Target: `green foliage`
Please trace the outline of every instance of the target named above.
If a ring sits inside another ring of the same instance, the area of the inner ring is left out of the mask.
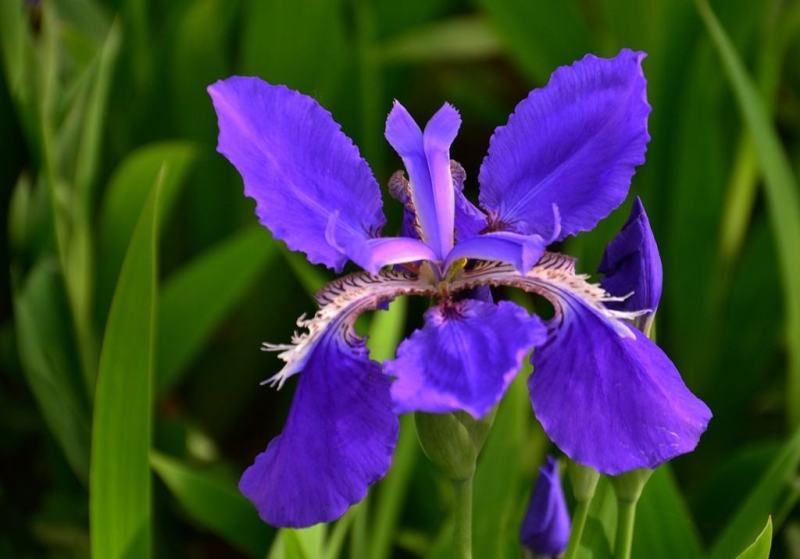
[[[114,558],[151,556],[152,537],[151,482],[149,459],[152,436],[152,401],[158,304],[157,294],[158,228],[159,196],[163,174],[156,181],[135,228],[121,268],[110,311],[101,352],[93,422],[90,499],[92,550],[94,556]]]
[[[756,539],[750,546],[737,556],[737,559],[769,559],[772,540],[772,521],[770,517],[764,527],[764,528]]]
[[[644,198],[664,258],[665,294],[658,315],[659,341],[678,366],[690,387],[709,403],[715,415],[696,452],[655,471],[639,501],[631,556],[642,559],[760,557],[797,556],[797,475],[800,461],[800,227],[798,68],[800,12],[797,2],[734,0],[602,0],[598,2],[505,0],[355,1],[206,0],[157,3],[144,0],[2,0],[0,4],[0,182],[5,185],[0,259],[9,272],[0,279],[0,518],[0,555],[70,557],[139,557],[242,556],[279,558],[452,557],[453,522],[448,513],[453,491],[421,455],[412,417],[404,417],[392,467],[363,503],[329,526],[275,531],[264,526],[233,481],[283,426],[294,389],[273,392],[257,385],[280,366],[274,356],[257,351],[261,341],[289,341],[297,315],[315,312],[313,296],[334,274],[309,264],[259,227],[236,172],[215,151],[217,127],[205,87],[231,74],[254,74],[318,97],[360,147],[382,185],[400,163],[382,138],[383,120],[394,97],[423,119],[447,99],[458,106],[465,121],[452,153],[468,170],[467,195],[476,200],[478,168],[492,132],[532,87],[543,85],[554,68],[592,52],[607,56],[624,47],[644,50],[651,114],[648,161],[634,176],[633,191]],[[501,404],[477,464],[474,494],[474,557],[519,557],[518,529],[536,473],[549,445],[531,411],[524,370]],[[425,301],[402,299],[358,322],[375,360],[390,359],[400,340],[419,324]],[[611,558],[616,531],[616,504],[610,484],[601,479],[577,556]],[[605,245],[627,217],[627,204],[596,229],[563,243],[585,273],[593,273]],[[387,235],[396,232],[401,206],[386,197]],[[151,486],[151,469],[162,481]]]

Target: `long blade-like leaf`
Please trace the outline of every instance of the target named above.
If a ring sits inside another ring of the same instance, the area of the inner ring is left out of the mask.
[[[121,269],[109,315],[101,353],[94,412],[90,487],[91,548],[93,556],[111,559],[127,557],[146,558],[151,555],[151,478],[149,460],[152,432],[152,383],[155,353],[155,336],[157,309],[157,255],[158,205],[162,171],[139,218]]]
[[[253,228],[240,233],[216,246],[180,270],[168,280],[162,290],[159,308],[158,346],[165,349],[158,354],[158,391],[164,391],[174,384],[190,361],[197,353],[219,323],[241,298],[276,253],[276,246],[261,228]]]
[[[725,31],[705,0],[696,0],[699,12],[718,52],[735,94],[742,116],[752,135],[756,151],[765,181],[766,196],[779,256],[784,288],[787,323],[787,340],[789,348],[789,372],[787,386],[787,415],[791,426],[800,425],[800,288],[800,201],[797,183],[775,129],[771,124],[758,91]]]
[[[798,430],[786,444],[755,486],[716,542],[710,555],[712,559],[725,559],[734,556],[755,539],[766,517],[770,515],[779,496],[793,481],[793,477],[800,463],[800,430]]]
[[[153,468],[192,519],[202,526],[215,533],[251,557],[265,557],[269,544],[271,530],[259,519],[255,510],[237,490],[235,485],[196,469],[154,451],[151,455],[151,463]]]

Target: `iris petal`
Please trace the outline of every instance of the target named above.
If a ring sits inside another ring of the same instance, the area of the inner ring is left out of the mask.
[[[284,430],[243,474],[239,487],[243,494],[254,503],[262,519],[273,526],[288,527],[304,527],[338,518],[353,504],[365,496],[368,486],[383,477],[389,467],[398,432],[398,421],[392,410],[389,389],[390,379],[382,373],[380,365],[368,359],[364,346],[353,346],[330,331],[314,348],[305,364]]]
[[[453,181],[450,169],[449,149],[460,126],[460,115],[450,104],[444,104],[431,119],[423,132],[405,108],[397,100],[387,118],[385,133],[387,139],[403,160],[411,180],[411,194],[424,239],[442,259],[453,245],[454,213],[454,202]]]
[[[618,206],[625,198],[636,166],[643,164],[648,138],[647,123],[650,107],[646,99],[646,84],[641,65],[645,54],[623,49],[615,58],[605,59],[589,55],[571,65],[557,69],[546,86],[532,91],[516,108],[506,124],[495,131],[479,174],[481,205],[490,212],[490,220],[495,228],[525,234],[537,234],[548,239],[553,229],[552,205],[557,205],[561,214],[561,239],[592,228]]]
[[[523,274],[533,267],[545,251],[546,243],[539,235],[524,235],[508,232],[491,232],[468,239],[457,244],[449,254],[445,264],[445,270],[456,260],[463,258],[498,261],[510,263]]]
[[[534,372],[529,382],[534,412],[551,440],[575,461],[592,467],[605,474],[613,475],[639,468],[654,468],[676,456],[693,451],[712,416],[709,408],[687,388],[676,368],[664,352],[635,327],[628,327],[627,335],[620,330],[620,323],[586,302],[578,293],[554,287],[549,294],[558,311],[547,342],[536,351],[532,359]]]
[[[572,459],[606,474],[614,475],[637,468],[654,468],[660,464],[695,448],[711,417],[709,408],[687,388],[675,367],[663,351],[636,328],[625,323],[639,314],[609,309],[605,304],[616,299],[574,271],[574,260],[555,253],[546,253],[533,270],[523,275],[507,264],[483,262],[464,272],[454,283],[453,288],[473,288],[479,285],[511,286],[537,293],[549,299],[557,311],[548,325],[548,340],[536,348],[532,358],[534,372],[529,382],[534,412],[551,440]]]
[[[300,319],[297,324],[307,331],[294,336],[292,345],[266,345],[265,349],[281,351],[279,357],[287,362],[285,368],[270,380],[280,385],[289,377],[302,371],[287,422],[282,433],[270,443],[266,451],[259,455],[241,479],[240,489],[256,506],[263,520],[275,526],[300,527],[332,520],[344,513],[348,506],[363,498],[369,485],[385,474],[397,436],[397,421],[390,398],[390,380],[376,363],[369,359],[363,340],[354,333],[353,324],[361,312],[377,308],[401,294],[430,294],[431,286],[410,275],[393,271],[384,271],[379,274],[355,273],[332,282],[316,295],[320,308],[312,319]]]
[[[323,264],[340,271],[349,257],[330,242],[331,219],[336,223],[337,237],[347,239],[345,246],[359,240],[364,241],[376,235],[385,222],[379,188],[366,161],[327,111],[313,99],[283,86],[272,85],[253,77],[232,77],[212,84],[209,89],[218,118],[220,131],[218,149],[237,169],[244,180],[245,194],[256,201],[256,212],[262,224],[292,249],[305,252],[311,262]]]
[[[544,338],[544,330],[539,319],[531,316],[522,308],[510,302],[496,304],[466,299],[434,307],[428,310],[425,317],[425,326],[415,332],[399,346],[396,359],[385,364],[386,373],[397,377],[390,390],[397,412],[423,411],[438,413],[462,410],[477,418],[482,417],[499,401],[521,366],[525,354]]]
[[[627,298],[623,301],[609,304],[611,308],[630,311],[648,309],[654,312],[659,305],[662,289],[663,270],[658,249],[648,218],[641,200],[636,196],[629,218],[620,232],[609,244],[604,254],[599,270],[605,277],[601,283],[604,289],[613,295]]]

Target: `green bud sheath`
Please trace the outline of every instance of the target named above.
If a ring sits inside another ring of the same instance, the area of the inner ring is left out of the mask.
[[[415,413],[415,421],[418,437],[423,450],[430,460],[451,480],[458,481],[470,479],[474,473],[478,456],[489,433],[494,417],[494,411],[480,420],[476,420],[462,411],[444,414]]]

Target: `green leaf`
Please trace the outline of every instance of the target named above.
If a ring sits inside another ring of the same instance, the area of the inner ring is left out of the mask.
[[[534,468],[527,472],[523,467],[522,458],[526,452],[535,453],[532,463],[540,463],[544,452],[546,441],[540,431],[531,431],[530,405],[526,380],[530,373],[530,366],[526,365],[518,375],[499,405],[491,432],[479,458],[474,484],[474,495],[473,544],[475,557],[516,557],[520,555],[518,532],[530,492],[528,483],[534,474]]]
[[[145,558],[151,556],[151,478],[149,460],[152,435],[152,391],[156,333],[157,301],[157,238],[160,189],[164,174],[160,173],[135,228],[121,269],[109,315],[101,352],[94,410],[90,488],[90,511],[92,556],[112,559],[127,557]]]
[[[501,45],[493,29],[480,17],[469,16],[454,18],[426,25],[409,31],[388,41],[380,50],[380,56],[384,63],[415,63],[437,61],[455,61],[460,62],[497,56],[501,51]]]
[[[588,517],[579,549],[576,555],[579,559],[612,559],[615,539],[617,512],[616,500],[612,486],[607,477],[601,476],[591,503]]]
[[[671,559],[677,557],[684,559],[699,558],[703,556],[697,532],[692,522],[691,515],[672,473],[669,465],[663,465],[655,471],[645,486],[637,507],[632,554],[633,558],[652,559]]]
[[[740,554],[737,557],[737,559],[769,559],[771,547],[772,535],[773,530],[771,517],[768,517],[766,524],[761,532],[754,542]]]
[[[77,156],[74,186],[79,196],[82,210],[86,216],[91,214],[93,199],[93,188],[98,169],[103,137],[103,131],[114,68],[121,41],[121,30],[119,22],[114,22],[109,30],[105,41],[100,51],[93,86],[88,99],[87,111],[82,122],[82,131]]]
[[[311,0],[296,0],[290,3],[279,0],[248,0],[244,12],[242,39],[243,73],[258,75],[272,83],[283,83],[307,93],[311,93],[324,104],[330,101],[334,93],[343,82],[342,75],[347,58],[344,23],[344,12],[341,0],[322,2]]]
[[[315,559],[322,556],[325,540],[326,528],[326,524],[318,524],[309,528],[301,529],[280,529],[267,557],[267,559]]]
[[[252,505],[239,492],[234,484],[187,465],[157,452],[152,452],[150,458],[151,465],[190,517],[201,526],[218,535],[251,557],[264,557],[269,546],[271,529],[261,521]]]
[[[206,341],[221,321],[225,318],[262,273],[265,267],[276,254],[276,246],[262,228],[254,228],[243,231],[222,242],[179,270],[167,281],[162,289],[159,310],[158,346],[164,350],[158,353],[157,368],[158,391],[163,392],[176,383],[187,365],[200,351]]]
[[[192,144],[181,142],[152,143],[133,152],[118,166],[112,177],[101,208],[96,239],[98,243],[96,305],[100,326],[103,323],[129,239],[147,198],[149,185],[153,184],[163,165],[167,169],[161,192],[160,224],[163,224],[176,200],[185,177],[195,157],[195,149]]]
[[[758,91],[725,31],[705,0],[696,0],[699,12],[722,61],[722,65],[731,83],[743,118],[751,133],[764,178],[766,198],[777,246],[784,290],[787,321],[786,336],[789,348],[789,364],[786,407],[790,425],[797,426],[800,422],[800,292],[797,288],[800,283],[800,197],[797,183],[776,131],[772,125]]]
[[[374,559],[383,559],[390,556],[395,531],[415,462],[420,452],[411,415],[400,417],[400,433],[391,468],[386,477],[378,486],[370,533],[369,556]],[[399,298],[391,303],[387,311],[377,311],[373,316],[368,341],[371,358],[379,362],[393,358],[397,346],[402,339],[407,311],[407,298]]]
[[[783,447],[778,455],[750,492],[747,498],[736,513],[714,545],[710,557],[714,559],[724,559],[735,556],[745,545],[754,540],[762,524],[764,518],[770,515],[782,493],[786,491],[797,492],[796,488],[792,487],[794,475],[800,463],[800,428]]]
[[[549,75],[557,66],[570,63],[592,50],[589,43],[590,33],[576,2],[562,2],[515,0],[477,0],[479,4],[497,30],[497,35],[505,42],[512,57],[531,80],[544,83]]]
[[[303,254],[289,250],[281,246],[281,252],[292,271],[308,295],[313,298],[315,295],[327,282],[325,275],[316,267],[309,263],[305,258]]]
[[[48,427],[65,454],[68,462],[79,479],[85,482],[89,480],[90,427],[89,406],[83,394],[79,363],[73,349],[74,340],[71,333],[71,322],[65,293],[54,261],[42,260],[31,271],[22,289],[14,298],[15,331],[19,355],[27,381]]]

